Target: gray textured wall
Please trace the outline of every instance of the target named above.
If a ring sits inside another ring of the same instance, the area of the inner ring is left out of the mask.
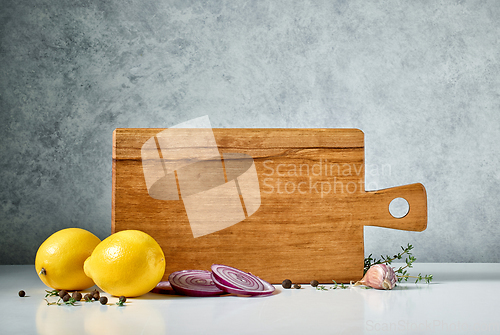
[[[365,181],[375,189],[422,181],[428,190],[429,228],[421,234],[373,228],[365,229],[366,252],[391,253],[410,241],[419,262],[497,262],[500,255],[498,249],[500,121],[500,1],[195,1],[112,0],[108,1],[0,0],[0,262],[4,264],[32,263],[39,244],[54,231],[68,227],[85,227],[103,238],[110,234],[111,162],[111,134],[115,127],[167,127],[198,116],[209,114],[213,127],[355,127],[365,131],[367,165],[391,164],[390,173],[368,172]]]

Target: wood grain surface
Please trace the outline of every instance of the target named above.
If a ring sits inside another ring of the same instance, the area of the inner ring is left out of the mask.
[[[116,129],[113,134],[112,233],[129,229],[142,230],[155,238],[165,253],[167,265],[164,280],[173,271],[188,269],[208,269],[215,263],[230,265],[254,274],[272,283],[281,283],[286,277],[297,283],[308,283],[315,278],[321,283],[359,281],[363,272],[364,249],[363,226],[375,226],[412,231],[423,231],[427,224],[427,202],[425,189],[421,183],[370,192],[365,192],[364,133],[356,129],[212,129],[220,153],[245,153],[253,158],[259,181],[261,200],[260,208],[241,222],[211,234],[194,238],[182,200],[156,200],[148,194],[142,167],[141,148],[146,141],[165,129]],[[406,198],[411,208],[405,217],[397,219],[389,213],[389,203],[396,197]],[[179,135],[187,130],[177,129]]]

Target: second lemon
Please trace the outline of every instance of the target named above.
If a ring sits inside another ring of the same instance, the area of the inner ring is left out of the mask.
[[[86,275],[94,280],[97,286],[109,294],[116,296],[120,296],[133,297],[142,295],[153,289],[162,278],[164,274],[166,264],[164,254],[158,243],[149,235],[141,231],[135,230],[125,230],[114,234],[102,241],[94,250],[91,256],[84,262],[84,270]]]

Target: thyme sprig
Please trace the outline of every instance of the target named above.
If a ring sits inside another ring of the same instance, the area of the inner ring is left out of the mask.
[[[60,299],[56,302],[50,302],[46,299],[44,299],[47,303],[47,305],[53,305],[57,304]]]
[[[387,255],[385,256],[381,255],[379,259],[373,258],[371,254],[364,259],[364,275],[371,266],[378,264],[391,264],[395,260],[401,260],[406,254],[405,261],[405,265],[398,268],[394,270],[398,279],[398,283],[409,280],[407,278],[414,278],[416,279],[415,283],[425,280],[426,283],[430,283],[433,278],[432,274],[423,276],[420,274],[417,276],[410,276],[407,269],[412,268],[413,264],[416,260],[411,251],[412,251],[414,247],[408,243],[406,247],[401,246],[402,252],[399,253],[392,256]]]
[[[372,258],[372,253],[364,259],[364,275],[368,269],[373,265],[378,264],[391,264],[394,260],[398,259],[402,259],[405,254],[409,255],[405,260],[406,265],[399,269],[403,269],[407,267],[411,268],[413,262],[417,259],[412,255],[411,251],[414,247],[408,243],[407,247],[405,248],[401,245],[402,252],[399,253],[391,257],[388,255],[385,256],[381,255],[379,259]]]
[[[44,290],[48,293],[45,295],[45,299],[47,297],[54,296],[58,296],[58,292],[60,291],[56,290],[51,290],[53,291]]]
[[[126,298],[122,296],[121,296],[116,304],[118,306],[124,306],[124,304],[126,300]]]
[[[70,305],[75,306],[76,299],[71,298],[67,301],[64,302],[60,297],[58,300],[54,302],[50,302],[46,299],[44,299],[47,303],[47,305],[56,305],[60,306],[64,304],[66,305]]]
[[[342,283],[339,285],[335,280],[331,280],[334,282],[334,285],[329,287],[327,287],[324,285],[320,285],[316,287],[316,290],[323,291],[333,290],[338,289],[347,289],[351,287],[351,285],[348,286],[343,283]],[[351,283],[352,285],[352,282]]]
[[[66,305],[70,305],[74,306],[76,301],[77,300],[71,297],[68,301],[64,302]]]
[[[433,274],[422,276],[420,272],[418,276],[414,276],[406,275],[398,276],[398,281],[401,282],[402,280],[407,281],[409,277],[410,278],[416,278],[415,283],[417,283],[420,281],[426,280],[424,281],[429,284],[432,280],[433,278]]]

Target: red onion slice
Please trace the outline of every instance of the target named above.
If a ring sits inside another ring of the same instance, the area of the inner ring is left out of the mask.
[[[240,295],[249,295],[253,296],[262,295],[269,295],[273,293],[274,291],[274,287],[267,289],[269,290],[257,291],[250,291],[236,288],[224,285],[217,281],[212,274],[212,277],[215,285],[220,289],[228,293],[230,293]]]
[[[246,273],[238,269],[228,266],[217,264],[211,265],[212,273],[212,277],[213,281],[218,288],[229,293],[248,295],[265,295],[272,294],[275,289],[273,285],[249,273]]]
[[[154,288],[149,292],[160,294],[176,294],[169,282],[170,281],[160,281],[155,288]]]
[[[172,288],[172,287],[169,281],[160,281],[156,286],[155,288],[162,290],[171,290]]]
[[[198,297],[213,296],[222,294],[226,292],[219,289],[213,282],[210,271],[200,270],[185,270],[181,271],[173,272],[169,277],[170,286],[179,294]]]

